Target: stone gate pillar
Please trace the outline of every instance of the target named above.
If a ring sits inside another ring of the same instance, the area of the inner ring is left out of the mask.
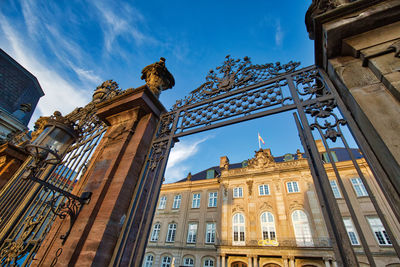
[[[108,266],[110,262],[123,225],[130,202],[141,189],[140,174],[148,152],[161,113],[166,111],[157,98],[159,91],[164,90],[173,86],[173,78],[161,61],[146,67],[142,72],[151,71],[153,80],[164,83],[154,85],[145,76],[147,85],[134,89],[129,89],[122,94],[102,103],[98,107],[97,116],[109,126],[103,138],[92,157],[91,163],[84,177],[83,185],[74,189],[73,193],[77,195],[85,191],[93,192],[89,204],[84,205],[76,220],[70,234],[63,245],[60,237],[69,229],[69,219],[56,220],[32,263],[33,266]],[[165,71],[169,75],[165,84]],[[144,247],[147,240],[142,240]],[[142,235],[147,238],[147,232]],[[149,196],[154,192],[148,192]]]

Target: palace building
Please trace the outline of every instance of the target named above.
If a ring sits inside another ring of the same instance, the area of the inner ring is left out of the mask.
[[[205,170],[174,183],[163,185],[158,202],[143,262],[144,267],[158,266],[165,267],[179,266],[214,267],[248,267],[307,266],[336,267],[335,255],[318,199],[309,165],[305,155],[298,150],[296,153],[273,158],[270,149],[261,149],[255,152],[254,158],[232,165],[226,156],[220,157],[220,165]],[[393,249],[389,238],[372,204],[364,185],[344,148],[332,149],[330,158],[326,153],[321,141],[316,141],[330,179],[331,187],[340,209],[349,237],[361,266],[368,262],[360,244],[360,237],[352,221],[341,190],[329,159],[333,159],[342,179],[346,192],[356,212],[356,216],[375,260],[378,266],[400,266],[400,262]],[[387,207],[384,199],[359,149],[352,149],[351,153],[359,165],[381,207]],[[398,235],[400,229],[387,208],[384,215]]]

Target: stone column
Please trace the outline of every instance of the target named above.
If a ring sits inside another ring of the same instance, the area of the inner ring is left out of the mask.
[[[152,140],[160,114],[166,110],[146,85],[142,87],[128,90],[123,94],[113,98],[100,105],[97,113],[99,118],[109,125],[107,131],[92,157],[92,161],[85,175],[81,179],[82,186],[72,192],[77,195],[84,191],[93,192],[89,204],[84,205],[77,219],[65,244],[61,243],[60,236],[69,229],[69,218],[62,220],[57,219],[43,244],[35,257],[37,260],[33,262],[32,266],[49,266],[56,261],[57,266],[108,266],[109,264],[126,216],[130,202],[146,186],[139,183],[140,173]],[[144,251],[147,234],[146,225],[141,224],[138,230],[141,234],[136,241],[141,244],[140,248]],[[155,192],[148,192],[147,196],[152,196]],[[140,220],[144,218],[134,218]]]
[[[226,261],[225,255],[223,255],[221,256],[221,260],[222,262],[221,267],[225,267]]]
[[[253,256],[253,263],[254,267],[258,267],[258,256]]]
[[[329,258],[324,258],[323,261],[324,259],[325,267],[331,267],[330,260]]]
[[[295,259],[292,255],[290,258],[289,256],[289,266],[291,267],[295,267]]]
[[[283,266],[285,267],[289,267],[289,262],[288,264],[289,258],[287,257],[282,257],[283,261]]]
[[[248,267],[253,267],[253,263],[252,265],[253,259],[251,255],[248,255]]]

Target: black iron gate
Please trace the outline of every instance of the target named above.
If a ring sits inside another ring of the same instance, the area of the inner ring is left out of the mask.
[[[359,266],[357,259],[349,239],[335,198],[332,192],[324,164],[315,144],[315,139],[317,135],[322,139],[346,203],[359,235],[364,252],[371,266],[376,266],[359,223],[331,154],[330,145],[340,140],[346,149],[356,170],[364,184],[397,254],[400,256],[400,248],[358,164],[347,143],[343,128],[349,126],[370,166],[378,165],[376,159],[370,157],[369,148],[325,73],[313,66],[295,70],[300,64],[295,62],[258,65],[253,65],[248,57],[238,61],[227,56],[223,65],[209,72],[206,82],[182,100],[178,100],[171,111],[162,116],[144,167],[142,171],[141,186],[152,180],[151,186],[145,190],[138,190],[139,194],[132,200],[119,241],[113,255],[112,266],[120,266],[124,251],[128,243],[135,239],[135,223],[133,219],[138,212],[145,212],[152,216],[154,210],[149,199],[138,210],[139,203],[145,199],[146,192],[158,192],[152,198],[158,197],[170,150],[179,137],[188,135],[286,111],[295,110],[294,116],[311,170],[321,207],[339,266]],[[143,256],[132,254],[131,265],[135,258]],[[379,166],[371,170],[379,174]],[[139,243],[133,243],[133,249],[138,248]]]

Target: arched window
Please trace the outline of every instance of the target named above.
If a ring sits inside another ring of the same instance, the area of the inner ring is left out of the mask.
[[[161,267],[171,267],[171,257],[167,256],[165,256],[162,258],[162,262]]]
[[[154,256],[150,254],[149,254],[145,256],[145,261],[144,259],[143,267],[151,267],[153,266],[153,262]]]
[[[263,240],[269,239],[272,240],[276,240],[276,232],[275,228],[274,217],[272,213],[268,212],[265,212],[261,214],[261,222],[262,236]]]
[[[309,223],[307,216],[304,211],[300,210],[295,210],[292,214],[292,219],[296,240],[296,242],[298,246],[313,246],[313,242],[310,228]]]
[[[206,258],[204,261],[203,267],[214,267],[215,265],[214,263],[214,259],[210,258]]]
[[[233,229],[233,245],[245,245],[245,219],[243,214],[241,213],[236,213],[233,217],[233,221],[232,225]]]
[[[194,259],[193,259],[189,257],[185,257],[183,261],[184,264],[182,264],[186,267],[193,267],[194,265]]]

